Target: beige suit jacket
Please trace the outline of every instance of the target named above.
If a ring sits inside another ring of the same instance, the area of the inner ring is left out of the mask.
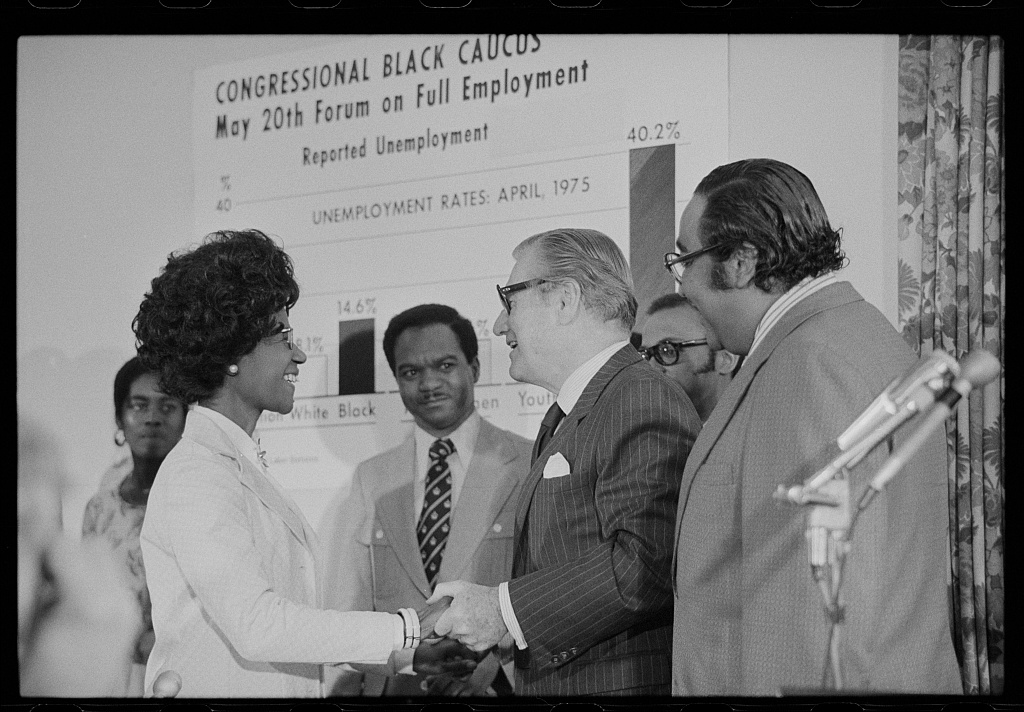
[[[322,530],[326,565],[325,604],[338,610],[396,610],[401,607],[419,608],[431,594],[416,539],[414,502],[415,438],[411,433],[401,444],[360,464],[354,473],[351,490],[329,508]],[[532,442],[481,420],[479,433],[452,516],[451,529],[442,560],[438,581],[465,580],[494,587],[511,576],[514,515],[520,484],[529,471]],[[370,671],[362,681],[362,695],[421,695],[421,677],[402,675],[388,680]],[[498,659],[494,654],[480,664],[473,680],[483,690],[497,672]],[[338,691],[351,694],[359,693],[359,682],[348,679]],[[511,664],[508,660],[508,680],[513,680]]]
[[[141,542],[151,596],[155,643],[147,664],[145,689],[148,696],[158,673],[171,669],[182,677],[181,697],[321,697],[322,663],[350,661],[386,663],[394,646],[394,617],[381,612],[342,613],[323,609],[319,546],[316,536],[299,510],[234,445],[218,424],[201,413],[189,412],[181,441],[164,460],[150,494]]]

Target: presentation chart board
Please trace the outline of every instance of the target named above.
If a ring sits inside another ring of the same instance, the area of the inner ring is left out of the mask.
[[[479,340],[480,375],[475,394],[478,412],[496,425],[532,438],[554,395],[539,387],[510,379],[508,345],[491,331],[501,308],[494,286],[505,283],[514,262],[511,249],[531,234],[562,226],[597,228],[612,237],[629,257],[642,307],[673,285],[660,260],[672,248],[677,220],[698,179],[728,158],[728,57],[726,36],[671,35],[405,35],[337,37],[313,49],[208,68],[196,73],[194,104],[195,189],[197,237],[219,229],[257,228],[277,238],[292,258],[303,295],[290,315],[297,343],[308,356],[300,371],[294,411],[285,415],[265,413],[257,427],[273,471],[316,525],[331,495],[346,487],[358,462],[400,442],[412,427],[381,347],[389,319],[402,310],[427,301],[451,305],[472,321]]]

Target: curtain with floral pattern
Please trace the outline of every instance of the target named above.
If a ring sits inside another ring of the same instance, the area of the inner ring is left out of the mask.
[[[899,38],[898,234],[899,324],[904,337],[922,356],[938,348],[959,359],[974,349],[988,349],[1004,364],[1004,238],[1003,43],[999,37],[907,35]],[[1004,599],[1003,534],[1004,530],[1003,429],[1004,378],[1000,377],[961,400],[947,427],[953,633],[966,694],[1001,694],[1004,684]]]

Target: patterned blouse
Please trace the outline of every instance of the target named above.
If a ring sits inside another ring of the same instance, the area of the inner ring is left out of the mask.
[[[147,588],[140,544],[140,533],[146,509],[145,504],[135,504],[125,501],[120,494],[121,483],[132,473],[133,461],[128,456],[110,467],[104,474],[97,494],[90,499],[85,510],[82,532],[83,539],[94,537],[103,537],[111,547],[115,562],[122,573],[125,586],[136,596],[141,608],[144,627],[136,646],[132,662],[146,664],[154,639],[149,592]]]

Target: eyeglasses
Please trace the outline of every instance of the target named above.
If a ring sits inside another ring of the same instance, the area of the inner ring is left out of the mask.
[[[691,262],[701,255],[722,246],[720,245],[713,245],[702,249],[684,254],[673,252],[666,253],[664,259],[665,266],[673,275],[676,281],[680,281],[687,266]]]
[[[515,292],[522,291],[532,287],[550,281],[543,278],[536,278],[505,286],[496,285],[497,292],[503,306],[507,313],[511,314],[512,309],[512,305],[508,298],[509,295]]]
[[[277,343],[285,342],[290,351],[294,349],[294,336],[292,327],[287,327],[276,333],[270,336],[282,335],[284,338],[276,342]]]
[[[674,365],[678,362],[681,351],[686,348],[708,344],[708,339],[698,339],[681,342],[676,342],[664,340],[652,346],[638,349],[639,354],[645,359],[649,361],[652,357],[660,364],[664,366],[670,366]]]

